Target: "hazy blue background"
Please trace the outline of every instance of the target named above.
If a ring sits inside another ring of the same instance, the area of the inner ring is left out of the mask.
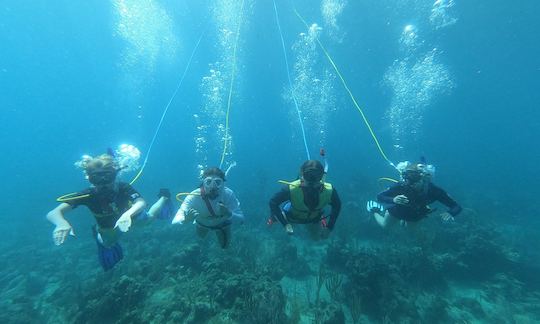
[[[46,212],[55,206],[56,196],[86,187],[82,173],[72,165],[84,153],[96,155],[125,142],[136,145],[145,153],[158,120],[175,87],[201,31],[209,26],[178,96],[172,105],[146,169],[136,186],[150,201],[161,186],[176,191],[190,190],[197,184],[197,161],[194,140],[197,131],[192,115],[198,112],[202,103],[201,79],[222,53],[216,44],[218,27],[211,11],[224,1],[156,1],[171,19],[170,29],[176,37],[177,49],[172,57],[157,56],[151,74],[144,70],[144,61],[127,69],[121,63],[130,45],[117,33],[118,19],[112,1],[44,1],[0,1],[0,140],[4,155],[0,160],[2,205],[1,228],[5,243],[30,244],[52,244],[50,234],[53,228],[45,219]],[[436,180],[466,207],[508,224],[521,225],[530,222],[538,229],[536,200],[539,157],[540,47],[538,43],[540,3],[536,1],[456,1],[453,13],[458,22],[436,30],[428,25],[425,8],[431,8],[433,1],[349,1],[338,20],[342,37],[341,42],[329,38],[325,31],[318,1],[296,1],[296,6],[309,23],[315,22],[324,28],[321,37],[366,113],[389,156],[393,161],[417,159],[423,153],[438,169]],[[231,128],[235,147],[233,158],[238,164],[231,174],[229,184],[249,208],[247,216],[262,222],[268,214],[266,200],[278,187],[274,180],[295,177],[299,165],[305,158],[297,121],[291,118],[292,103],[284,99],[287,82],[282,50],[271,1],[248,1],[241,32],[238,58],[239,70],[232,103]],[[423,114],[424,121],[415,143],[395,152],[387,112],[393,93],[383,81],[386,71],[401,55],[398,40],[407,23],[417,26],[425,46],[439,48],[438,61],[446,67],[454,83],[449,92],[432,99]],[[361,203],[378,192],[377,177],[396,175],[382,160],[349,97],[337,81],[333,85],[337,110],[328,114],[326,147],[331,165],[329,178],[346,199],[356,199]],[[277,1],[289,59],[294,64],[292,45],[306,29],[295,15],[290,1]],[[90,214],[80,209],[70,219],[84,240],[88,239],[86,225],[92,222]],[[317,133],[307,128],[311,152],[315,157],[319,148]],[[210,151],[210,164],[219,164],[218,147]],[[141,81],[135,86],[125,84],[133,75]]]

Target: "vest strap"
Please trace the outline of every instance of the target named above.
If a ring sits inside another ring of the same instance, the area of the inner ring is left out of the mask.
[[[215,218],[216,216],[215,212],[207,196],[203,186],[201,186],[201,196],[206,205],[207,208],[211,215],[211,216]]]

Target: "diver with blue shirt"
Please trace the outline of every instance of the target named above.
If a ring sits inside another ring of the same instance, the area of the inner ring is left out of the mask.
[[[146,203],[139,193],[128,183],[116,181],[117,176],[121,169],[116,159],[110,154],[103,154],[93,158],[87,156],[78,164],[83,168],[87,178],[92,186],[80,192],[67,195],[58,199],[62,203],[47,214],[47,219],[56,226],[53,232],[53,238],[55,245],[62,245],[69,235],[75,236],[73,228],[65,218],[65,214],[81,205],[85,205],[94,215],[97,225],[93,227],[94,236],[98,247],[98,256],[100,263],[105,271],[112,269],[123,257],[122,247],[118,243],[120,232],[126,232],[130,229],[133,220],[152,219],[156,217],[163,218],[168,215],[172,216],[173,209],[168,190],[162,189],[159,195],[159,199],[146,213],[144,210]]]
[[[388,189],[378,194],[377,201],[368,201],[366,208],[372,214],[379,225],[384,228],[399,221],[409,224],[415,224],[436,210],[429,207],[429,205],[437,201],[450,208],[439,215],[443,221],[450,221],[462,211],[461,206],[447,194],[445,190],[437,186],[431,181],[435,171],[434,166],[423,163],[411,163],[407,161],[398,164],[397,168],[400,172],[401,176],[401,180]]]

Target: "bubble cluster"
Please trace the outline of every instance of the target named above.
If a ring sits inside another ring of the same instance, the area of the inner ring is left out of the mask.
[[[338,24],[338,18],[342,13],[347,4],[347,0],[322,0],[321,5],[321,11],[325,26],[328,33],[335,41],[341,42],[343,38],[343,35],[340,28]]]
[[[129,144],[121,144],[115,152],[116,159],[121,169],[121,172],[130,172],[138,170],[140,167],[139,162],[141,155],[141,153],[139,149],[133,145]]]
[[[293,69],[293,90],[307,130],[311,131],[311,135],[315,138],[319,139],[319,145],[323,146],[326,138],[326,126],[329,112],[335,109],[335,95],[333,87],[335,79],[335,75],[327,68],[318,51],[317,46],[317,39],[322,29],[316,24],[312,24],[306,33],[301,33],[293,46],[294,57],[295,61]],[[297,126],[297,111],[293,109],[291,104],[291,114],[290,119],[293,126]],[[290,93],[286,92],[285,97],[292,100]]]
[[[436,33],[439,29],[456,23],[457,19],[453,17],[452,10],[454,6],[454,0],[436,0],[431,7],[429,2],[412,0],[400,4],[412,7],[418,16],[414,18],[422,28],[412,24],[405,25],[399,38],[399,47],[401,55],[387,70],[384,76],[384,83],[392,89],[393,95],[387,114],[390,121],[395,148],[402,149],[408,144],[412,144],[418,140],[422,125],[425,111],[437,96],[449,93],[454,86],[452,78],[448,69],[439,59],[441,52],[433,45],[425,41],[421,34]]]
[[[418,30],[416,26],[410,24],[405,26],[402,33],[399,41],[401,51],[405,51],[406,55],[410,55],[414,52],[418,50],[418,49],[423,43],[418,36]]]
[[[433,5],[431,10],[430,21],[433,26],[437,29],[446,27],[454,24],[457,22],[457,18],[454,17],[453,13],[453,9],[455,5],[454,0],[436,0]]]
[[[197,128],[195,139],[197,157],[199,161],[198,169],[202,171],[207,165],[210,154],[217,156],[222,153],[221,150],[227,140],[227,157],[232,155],[234,145],[231,134],[226,132],[225,122],[231,78],[234,71],[236,75],[234,80],[239,80],[239,57],[241,38],[237,44],[239,26],[241,26],[240,33],[247,27],[246,13],[242,13],[242,1],[224,0],[217,0],[211,9],[217,32],[217,40],[216,44],[217,60],[209,65],[208,72],[203,76],[199,88],[203,98],[203,102],[199,114],[195,117]],[[245,0],[244,8],[250,8],[252,0]],[[234,55],[235,46],[237,46],[237,55]]]
[[[195,121],[197,131],[194,139],[195,141],[195,152],[200,162],[197,166],[198,171],[202,174],[203,170],[207,166],[208,162],[208,157],[206,153],[206,139],[208,135],[208,124],[202,122],[199,114],[194,114],[193,117]]]
[[[127,45],[122,54],[121,59],[120,66],[125,76],[123,83],[125,87],[138,89],[145,80],[152,77],[158,59],[172,60],[175,58],[179,43],[173,31],[173,22],[165,10],[160,6],[158,2],[151,0],[113,0],[114,13],[116,17],[116,24],[115,33],[125,40]],[[132,90],[137,94],[138,90]]]
[[[393,95],[388,114],[396,147],[402,147],[401,143],[406,139],[415,139],[421,128],[424,114],[426,109],[435,97],[449,92],[453,87],[453,82],[446,66],[439,62],[437,58],[439,52],[434,49],[417,59],[411,58],[395,61],[385,74],[384,79],[385,83],[393,90]]]

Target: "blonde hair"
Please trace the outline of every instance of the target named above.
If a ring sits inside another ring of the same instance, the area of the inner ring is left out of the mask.
[[[118,168],[118,164],[114,157],[108,154],[103,154],[96,157],[86,160],[83,166],[84,169],[86,173],[92,172],[93,171],[97,169],[110,169],[117,170]]]

